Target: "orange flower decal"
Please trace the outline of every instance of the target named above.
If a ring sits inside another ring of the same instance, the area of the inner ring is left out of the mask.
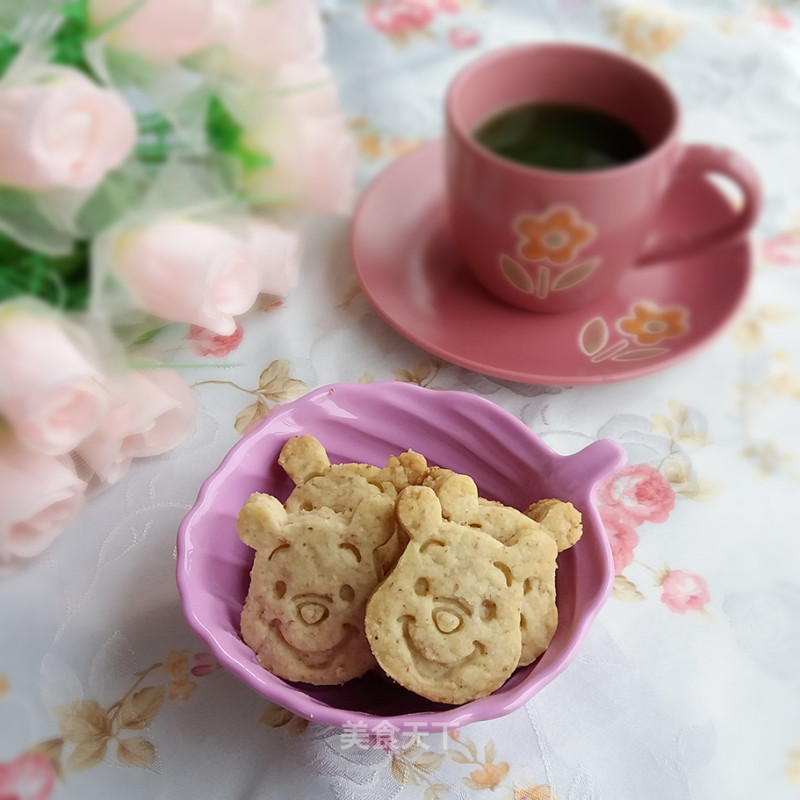
[[[634,336],[639,345],[653,345],[666,338],[672,338],[684,334],[688,329],[687,309],[680,307],[674,307],[663,309],[647,303],[635,303],[631,309],[632,316],[621,319],[618,323],[619,329],[623,332]]]
[[[506,762],[500,762],[496,764],[487,761],[481,768],[470,773],[470,780],[479,787],[493,789],[507,776],[509,769],[509,764]]]
[[[524,239],[519,248],[520,254],[529,261],[545,259],[555,264],[565,264],[573,260],[581,249],[593,239],[595,231],[592,225],[581,220],[575,210],[566,206],[556,206],[539,215],[532,215],[519,218],[516,223],[516,230]]]

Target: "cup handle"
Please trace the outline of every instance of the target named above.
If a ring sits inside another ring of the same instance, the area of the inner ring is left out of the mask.
[[[681,257],[744,234],[754,225],[762,207],[762,193],[761,182],[755,169],[740,155],[724,147],[691,144],[684,146],[678,162],[673,182],[701,173],[722,175],[733,181],[742,192],[744,201],[741,209],[724,224],[719,227],[684,235],[676,235],[646,250],[637,262],[637,266],[644,266]]]

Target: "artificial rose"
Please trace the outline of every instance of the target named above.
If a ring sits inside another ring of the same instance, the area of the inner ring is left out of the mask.
[[[18,438],[28,447],[44,454],[57,455],[69,452],[101,423],[108,407],[109,400],[103,377],[93,360],[89,342],[79,338],[79,333],[62,318],[51,314],[44,305],[33,302],[17,303],[10,301],[0,307],[0,413],[13,427]]]
[[[25,75],[25,83],[8,82],[0,87],[0,184],[33,191],[59,189],[89,189],[100,183],[108,172],[121,165],[132,151],[137,135],[135,119],[129,107],[115,91],[97,86],[83,74],[69,67],[43,65],[40,69]]]
[[[242,23],[230,37],[228,44],[232,56],[254,67],[272,69],[289,62],[321,58],[324,47],[324,35],[321,18],[316,0],[270,0],[270,2],[254,4],[245,14]]]
[[[37,555],[46,549],[83,507],[86,483],[76,475],[71,458],[67,456],[49,456],[29,450],[15,437],[9,428],[0,430],[0,484],[2,495],[0,502],[0,567],[11,566]]]
[[[125,446],[128,453],[134,458],[154,456],[166,452],[179,444],[190,430],[195,418],[196,410],[196,399],[192,390],[174,370],[161,368],[142,371],[136,376],[139,384],[138,395],[132,396],[132,402],[150,405],[149,420],[137,431],[133,431],[126,439]]]
[[[235,317],[249,311],[259,294],[261,279],[257,254],[244,236],[240,237],[219,226],[203,221],[176,217],[160,219],[138,228],[111,231],[97,238],[94,245],[98,252],[105,250],[111,262],[110,266],[128,287],[141,307],[150,313],[165,320],[199,325],[222,335],[231,335],[236,329]]]
[[[287,65],[279,71],[271,96],[264,103],[265,114],[249,125],[241,143],[251,151],[269,157],[270,165],[250,170],[245,177],[248,189],[257,199],[262,198],[271,204],[304,210],[340,213],[350,212],[355,195],[354,178],[356,162],[356,145],[340,107],[333,75],[323,63],[300,62]]]
[[[111,383],[114,402],[102,425],[77,448],[78,455],[91,472],[98,483],[108,485],[115,483],[123,476],[134,458],[159,454],[165,452],[178,444],[188,432],[195,416],[196,402],[193,392],[174,371],[165,369],[133,371],[115,376]]]
[[[259,275],[259,293],[285,297],[297,285],[302,253],[300,238],[296,233],[273,224],[254,218],[249,225],[249,242],[256,256]]]
[[[184,58],[216,44],[240,28],[243,16],[250,0],[89,0],[89,11],[92,24],[97,28],[118,19],[108,34],[107,42],[112,48],[134,53],[151,62],[162,63]]]
[[[661,581],[662,592],[661,601],[673,612],[682,614],[691,611],[702,611],[710,599],[710,595],[706,580],[695,574],[682,570],[670,570]]]
[[[646,522],[664,522],[676,503],[674,491],[667,480],[656,470],[645,464],[625,466],[600,486],[597,493],[598,505],[612,507],[620,520],[634,526]]]

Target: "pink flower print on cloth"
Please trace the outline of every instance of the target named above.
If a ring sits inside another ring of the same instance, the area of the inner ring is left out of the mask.
[[[210,356],[218,358],[224,357],[236,349],[242,343],[244,331],[242,325],[237,322],[235,331],[226,337],[199,325],[191,325],[186,338],[191,342],[194,352],[201,356]]]
[[[603,509],[600,515],[610,543],[615,571],[615,575],[619,575],[634,562],[634,551],[639,542],[639,534],[633,526],[621,520],[612,507],[611,509]]]
[[[599,487],[597,495],[598,503],[604,508],[603,512],[604,518],[610,516],[635,527],[644,522],[664,522],[675,505],[675,494],[668,481],[657,471],[647,464],[625,466]]]
[[[582,250],[594,239],[595,229],[593,225],[583,220],[575,209],[569,206],[556,205],[537,215],[528,214],[518,217],[513,225],[521,238],[519,245],[519,254],[529,261],[545,260],[553,264],[562,265],[572,262]]]
[[[55,774],[53,765],[49,759],[41,755],[28,753],[21,755],[9,762],[0,764],[0,799],[5,800],[49,800],[53,794],[55,783]]]
[[[458,49],[464,49],[476,46],[480,41],[481,37],[477,29],[469,26],[455,26],[448,31],[447,36],[448,41],[453,48]]]
[[[191,669],[191,674],[197,677],[204,677],[216,671],[221,666],[212,654],[205,652],[194,654],[194,665]]]
[[[385,34],[403,34],[421,30],[425,28],[433,21],[437,9],[435,4],[429,0],[381,0],[369,6],[366,13],[369,24],[378,31]]]
[[[702,611],[710,600],[710,595],[706,580],[699,575],[683,570],[670,570],[661,581],[662,594],[661,600],[672,612],[683,614],[692,611]]]
[[[762,245],[762,253],[765,260],[771,263],[787,267],[800,266],[800,231],[792,231],[777,235],[764,241]]]

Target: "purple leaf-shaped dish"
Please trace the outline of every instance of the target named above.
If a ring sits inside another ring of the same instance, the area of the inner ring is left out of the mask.
[[[569,665],[612,587],[614,572],[609,543],[592,499],[596,485],[625,461],[622,449],[613,442],[600,440],[569,456],[557,455],[516,417],[486,399],[465,392],[432,390],[398,381],[369,384],[336,384],[316,389],[299,399],[276,408],[232,448],[216,471],[203,483],[196,502],[179,526],[177,580],[186,620],[223,665],[261,695],[307,719],[361,731],[440,731],[505,715],[525,703]],[[424,454],[428,462],[472,476],[483,496],[523,509],[538,498],[553,497],[572,502],[583,514],[584,534],[576,546],[559,554],[557,576],[558,627],[550,646],[536,662],[515,672],[502,687],[489,696],[457,707],[433,703],[410,692],[374,673],[339,686],[315,686],[284,681],[263,668],[240,636],[240,616],[247,590],[254,552],[238,539],[235,516],[252,492],[267,492],[284,501],[293,485],[276,460],[285,441],[297,434],[310,434],[322,441],[333,463],[352,461],[384,465],[389,456],[411,449]]]

